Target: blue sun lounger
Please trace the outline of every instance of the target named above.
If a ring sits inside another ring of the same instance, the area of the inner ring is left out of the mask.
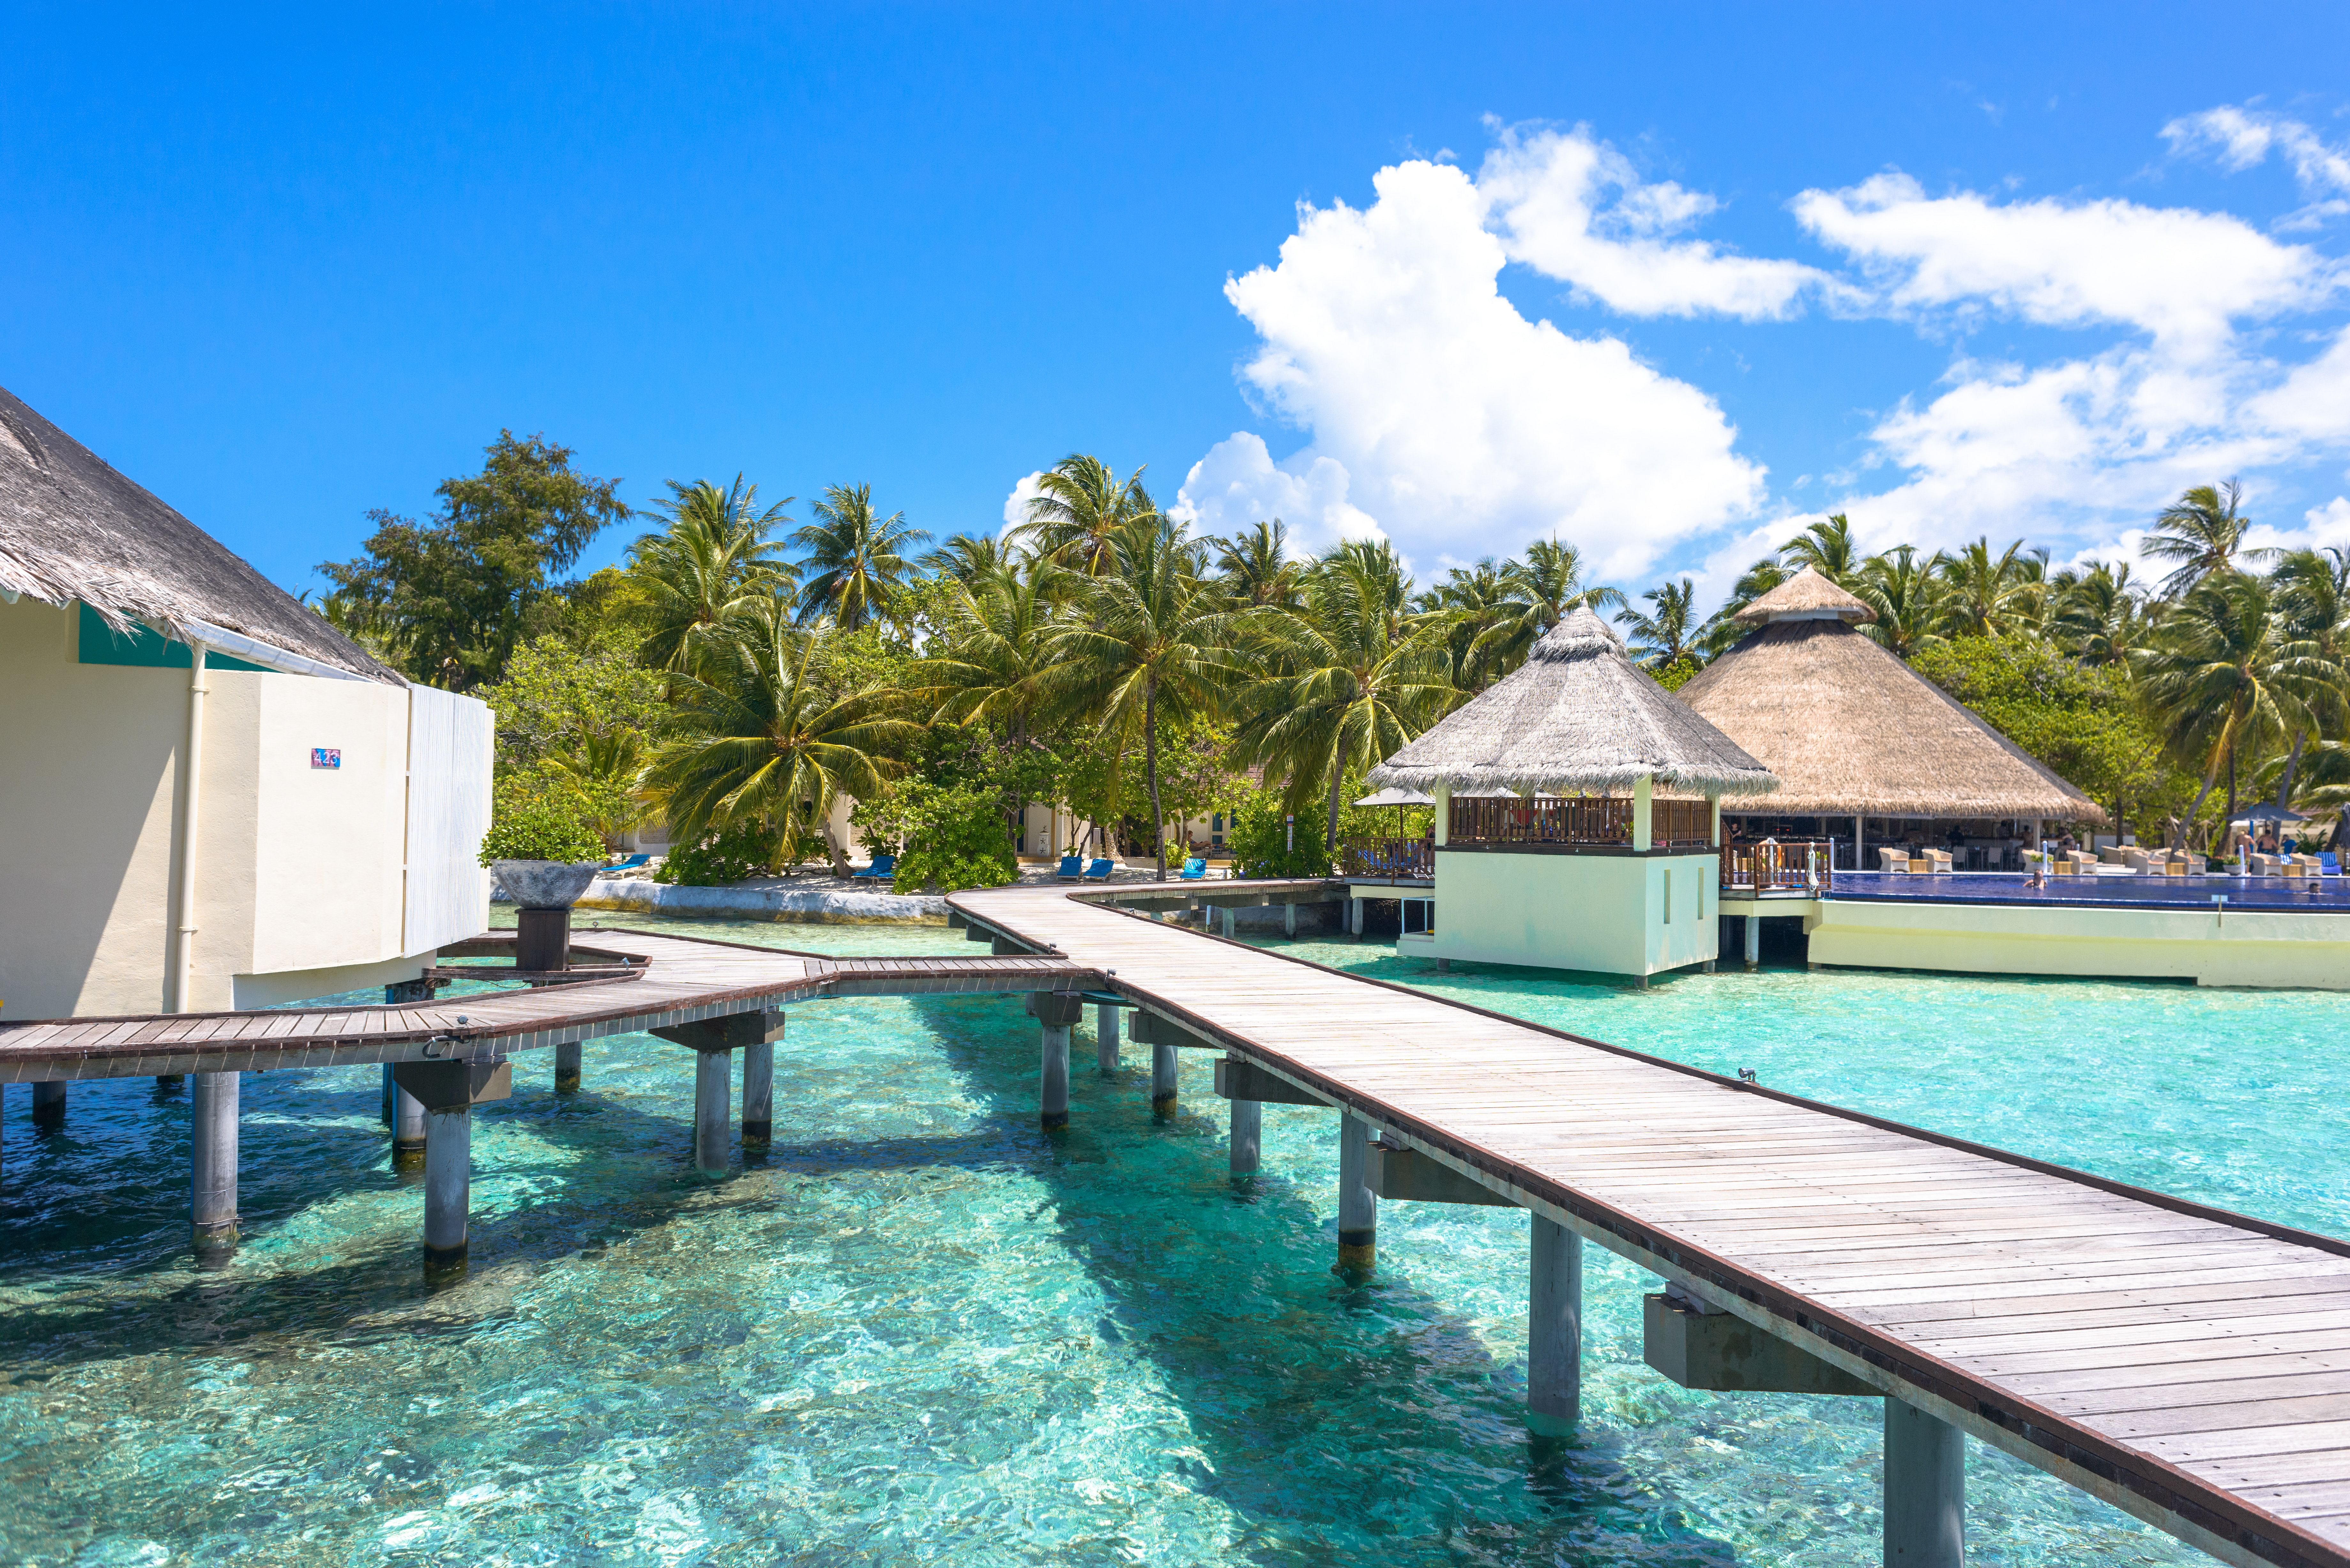
[[[1206,863],[1204,857],[1192,857],[1186,860],[1179,875],[1179,879],[1187,880],[1204,879],[1206,875]]]
[[[1096,880],[1107,882],[1110,877],[1113,867],[1113,861],[1107,857],[1097,857],[1085,869],[1081,879],[1089,881]]]
[[[852,873],[851,880],[871,879],[876,880],[889,880],[894,877],[895,856],[883,855],[875,857],[868,867]]]
[[[1083,879],[1084,865],[1081,856],[1070,855],[1061,857],[1055,876],[1060,879]]]

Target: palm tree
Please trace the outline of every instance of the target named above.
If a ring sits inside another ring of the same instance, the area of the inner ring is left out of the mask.
[[[1803,532],[1780,547],[1781,562],[1799,569],[1807,566],[1825,578],[1850,592],[1859,578],[1863,566],[1862,556],[1853,539],[1847,516],[1840,512],[1808,525]]]
[[[1453,685],[1470,694],[1482,690],[1515,666],[1505,666],[1507,635],[1524,617],[1524,604],[1512,598],[1508,572],[1519,563],[1499,566],[1489,556],[1466,568],[1449,568],[1447,579],[1419,597],[1421,613],[1442,616],[1447,623],[1443,628]]]
[[[1943,587],[1931,560],[1918,561],[1913,545],[1904,545],[1867,559],[1850,590],[1870,607],[1877,618],[1860,629],[1905,661],[1918,651],[1944,641],[1936,628],[1941,618]]]
[[[1286,526],[1278,516],[1232,538],[1216,538],[1210,541],[1223,586],[1233,598],[1250,607],[1279,606],[1292,608],[1296,603],[1303,564],[1290,556]]]
[[[791,625],[786,601],[776,599],[761,615],[746,618],[738,635],[711,639],[694,669],[681,679],[671,719],[673,736],[658,746],[645,773],[645,788],[680,842],[692,843],[712,829],[756,824],[772,832],[779,857],[827,817],[838,795],[875,799],[899,767],[886,751],[920,736],[920,726],[889,715],[889,694],[868,689],[841,694],[828,689],[824,677],[837,631],[824,623],[805,630]],[[847,874],[844,848],[826,835],[835,875]]]
[[[967,534],[955,535],[920,558],[920,566],[926,571],[969,586],[1014,566],[1024,554],[1014,545],[995,535]]]
[[[2266,583],[2238,572],[2224,570],[2194,584],[2166,619],[2158,635],[2134,660],[2141,672],[2145,695],[2162,722],[2169,745],[2203,770],[2203,781],[2185,822],[2193,824],[2224,768],[2227,775],[2226,822],[2236,814],[2238,758],[2242,752],[2308,723],[2310,682],[2289,646]]]
[[[546,760],[552,768],[577,782],[589,805],[590,824],[610,847],[647,819],[639,789],[645,760],[645,743],[642,732],[624,724],[607,729],[582,732],[569,749],[551,753]]]
[[[761,510],[756,505],[757,488],[740,476],[724,491],[705,480],[689,485],[671,480],[670,499],[656,503],[649,514],[667,517],[666,530],[641,535],[630,547],[630,574],[644,596],[650,625],[638,649],[639,661],[655,668],[683,670],[691,664],[708,639],[745,611],[796,587],[796,568],[774,558],[778,548],[767,535],[791,520],[782,510],[791,497]]]
[[[2273,550],[2246,550],[2241,544],[2251,520],[2240,512],[2241,483],[2232,479],[2220,487],[2208,484],[2190,488],[2158,515],[2157,526],[2141,540],[2141,554],[2158,561],[2178,563],[2178,568],[2159,585],[2158,592],[2167,598],[2178,597],[2208,576],[2235,567],[2238,556],[2256,560],[2275,555]]]
[[[1639,596],[1653,607],[1648,613],[1627,607],[1616,618],[1631,628],[1633,640],[1630,652],[1653,670],[1661,670],[1694,654],[1695,619],[1693,610],[1694,582],[1686,576],[1678,584],[1669,583]]]
[[[795,533],[792,543],[809,553],[806,566],[815,571],[800,593],[799,616],[804,623],[828,613],[845,630],[857,631],[879,614],[885,613],[912,569],[905,553],[928,539],[927,534],[910,527],[900,512],[877,518],[870,499],[869,485],[835,485],[827,487],[824,499],[811,508],[816,521]]]
[[[1118,565],[1118,542],[1126,535],[1150,529],[1158,521],[1158,509],[1141,484],[1142,468],[1120,481],[1112,471],[1091,455],[1071,454],[1038,479],[1038,494],[1027,503],[1027,518],[1014,533],[1037,553],[1055,557],[1070,569],[1090,576],[1099,576]]]
[[[1139,730],[1143,746],[1159,876],[1166,876],[1165,826],[1159,784],[1158,740],[1159,721],[1214,712],[1235,674],[1229,648],[1236,618],[1219,591],[1202,579],[1203,561],[1176,524],[1159,522],[1154,527],[1128,529],[1111,537],[1108,569],[1073,583],[1073,617],[1056,625],[1045,643],[1036,691],[1057,711],[1096,719],[1110,738],[1115,761],[1109,797],[1117,798],[1116,775]]]
[[[2271,575],[2277,611],[2289,643],[2284,650],[2315,723],[2338,734],[2350,714],[2350,548],[2334,546],[2282,553]],[[2274,803],[2281,807],[2290,806],[2309,729],[2297,726],[2282,767]]]
[[[1943,628],[1950,635],[1995,637],[2029,628],[2038,609],[2045,553],[2026,552],[2022,540],[2013,541],[1999,556],[1991,555],[1984,536],[1952,556],[1946,553],[1936,557],[1934,565],[1945,589]]]
[[[1453,619],[1447,612],[1414,615],[1408,610],[1408,585],[1387,547],[1342,546],[1316,563],[1300,610],[1265,612],[1249,626],[1261,672],[1241,699],[1245,718],[1234,732],[1234,759],[1288,779],[1293,806],[1317,783],[1327,788],[1326,849],[1336,854],[1343,782],[1350,772],[1375,764],[1415,737],[1466,695],[1455,686],[1442,635]]]
[[[2116,566],[2100,561],[2085,573],[2061,572],[2052,585],[2046,631],[2060,650],[2079,663],[2092,667],[2126,664],[2131,652],[2141,644],[2149,624],[2126,563]]]
[[[937,653],[917,662],[910,672],[917,694],[934,704],[931,723],[999,722],[1014,743],[1024,743],[1031,734],[1055,627],[1052,606],[1069,582],[1068,575],[1048,559],[1024,556],[1019,565],[1003,566],[955,586]]]
[[[1511,611],[1482,634],[1491,643],[1478,654],[1499,677],[1523,664],[1536,640],[1574,608],[1585,605],[1596,610],[1622,609],[1627,601],[1615,587],[1584,582],[1586,564],[1575,546],[1554,540],[1535,540],[1528,545],[1523,561],[1506,561],[1501,570],[1510,594]]]

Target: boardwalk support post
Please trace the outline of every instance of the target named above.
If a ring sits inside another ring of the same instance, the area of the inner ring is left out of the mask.
[[[402,1105],[417,1104],[424,1111],[426,1207],[424,1229],[424,1268],[428,1280],[437,1282],[463,1275],[467,1262],[472,1106],[511,1097],[512,1068],[508,1061],[425,1061],[400,1062],[394,1069]]]
[[[428,1130],[425,1107],[399,1080],[398,1069],[394,1066],[393,1101],[394,1105],[392,1162],[394,1170],[415,1170],[422,1168],[426,1158]]]
[[[1155,1113],[1164,1115],[1175,1112],[1179,1102],[1179,1075],[1175,1044],[1161,1032],[1154,1040],[1152,1046],[1152,1106]]]
[[[1236,909],[1229,905],[1221,909],[1223,936],[1228,940],[1236,940]]]
[[[1338,1266],[1343,1270],[1366,1270],[1375,1265],[1377,1199],[1367,1181],[1371,1125],[1349,1112],[1342,1112],[1340,1134],[1340,1197],[1338,1225]]]
[[[768,1045],[784,1034],[785,1014],[763,1010],[733,1013],[650,1030],[653,1035],[694,1050],[697,1054],[694,1129],[695,1168],[703,1175],[723,1175],[727,1168],[733,1051]],[[746,1090],[750,1082],[750,1068],[746,1065]],[[746,1124],[750,1102],[746,1095]]]
[[[556,1046],[554,1055],[554,1091],[558,1094],[577,1093],[581,1085],[584,1064],[584,1046],[582,1043],[574,1042]]]
[[[745,1150],[766,1148],[772,1141],[774,1060],[775,1046],[772,1039],[745,1046],[743,1051],[742,1082],[741,1141]],[[776,1035],[782,1032],[784,1013],[771,1014]]]
[[[1358,938],[1363,934],[1365,923],[1365,910],[1366,899],[1358,897],[1350,897],[1347,900],[1347,922],[1350,934]]]
[[[394,1126],[397,1091],[393,1077],[393,1064],[388,1061],[381,1064],[381,1090],[380,1118],[383,1126],[389,1129]]]
[[[1285,938],[1294,940],[1296,935],[1296,919],[1297,907],[1295,901],[1286,901],[1284,906],[1284,929]]]
[[[192,1217],[194,1244],[199,1254],[223,1252],[234,1247],[237,1239],[240,1074],[230,1072],[196,1075],[192,1106]]]
[[[1116,1004],[1100,1002],[1096,1009],[1098,1070],[1105,1075],[1116,1075],[1120,1069],[1121,1039],[1120,1034],[1120,1010]]]
[[[67,1107],[68,1085],[64,1081],[35,1082],[33,1088],[32,1115],[36,1127],[53,1127],[63,1125]]]
[[[1041,1125],[1048,1133],[1066,1127],[1069,1117],[1068,1055],[1071,1028],[1082,1014],[1083,998],[1077,994],[1041,992],[1030,993],[1026,1010],[1039,1021],[1041,1049],[1039,1106]]]
[[[1884,1485],[1884,1560],[1888,1568],[1964,1568],[1964,1433],[1959,1428],[1894,1397],[1885,1398]]]
[[[1530,1305],[1527,1422],[1536,1436],[1564,1436],[1573,1432],[1579,1421],[1582,1262],[1582,1239],[1573,1230],[1536,1211],[1531,1214]]]
[[[1758,969],[1759,960],[1760,916],[1753,914],[1743,917],[1743,966],[1745,971],[1751,972]]]
[[[1230,1173],[1236,1178],[1249,1175],[1257,1170],[1261,1158],[1262,1100],[1230,1095]],[[1217,1093],[1225,1096],[1228,1084],[1233,1082],[1237,1070],[1245,1070],[1249,1064],[1243,1058],[1226,1057],[1216,1064]]]

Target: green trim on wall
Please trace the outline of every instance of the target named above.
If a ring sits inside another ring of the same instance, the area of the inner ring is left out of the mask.
[[[189,646],[171,639],[138,622],[128,636],[115,631],[86,603],[78,603],[78,662],[86,665],[110,665],[151,668],[190,669],[193,659]],[[208,651],[207,668],[269,673],[266,668],[214,651]]]

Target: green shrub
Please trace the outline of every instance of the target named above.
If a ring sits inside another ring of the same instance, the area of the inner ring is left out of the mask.
[[[775,834],[763,824],[752,823],[714,830],[694,844],[672,847],[653,875],[656,882],[691,886],[725,886],[772,870],[775,848]]]
[[[583,816],[553,800],[507,795],[498,802],[491,829],[484,840],[478,858],[484,867],[500,860],[535,860],[570,863],[602,862],[605,857],[605,842]]]
[[[1310,805],[1297,814],[1293,836],[1284,821],[1284,810],[1279,792],[1266,788],[1244,796],[1232,810],[1225,844],[1233,859],[1235,875],[1250,878],[1310,877],[1328,876],[1334,865],[1324,843],[1327,810],[1320,804]]]
[[[894,875],[895,885],[908,889],[934,888],[945,892],[1007,885],[1017,880],[1017,866],[998,790],[980,782],[945,787],[918,780],[899,784],[865,817],[865,836],[877,854],[891,852],[884,846],[901,845]]]

